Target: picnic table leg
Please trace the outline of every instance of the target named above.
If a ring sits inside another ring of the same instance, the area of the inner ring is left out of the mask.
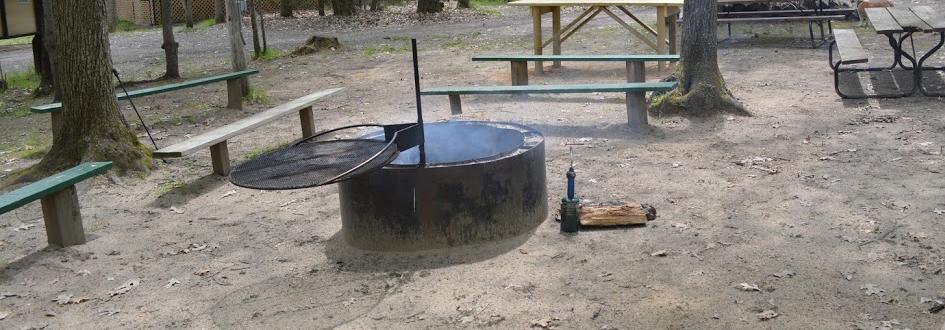
[[[657,48],[656,50],[658,54],[666,54],[666,50],[667,46],[665,41],[667,40],[667,22],[666,18],[667,14],[667,6],[657,6],[657,40],[656,44]],[[666,62],[660,61],[658,64],[658,69],[662,71]]]
[[[448,94],[450,104],[451,112],[452,115],[461,115],[462,113],[461,100],[459,95],[455,94],[450,94],[449,96]]]
[[[303,138],[307,138],[314,135],[314,116],[312,107],[309,106],[299,110],[300,119]]]
[[[945,31],[939,33],[939,41],[936,46],[931,49],[920,59],[918,63],[918,67],[916,71],[916,83],[920,90],[923,95],[930,96],[945,96],[945,94],[927,91],[922,83],[923,77],[924,64],[927,59],[933,55],[940,49],[945,45]]]
[[[535,55],[542,55],[543,51],[543,42],[541,20],[541,7],[530,7],[532,12],[533,24],[534,49]],[[543,73],[543,62],[539,61],[535,61],[536,66],[535,70],[537,75]]]
[[[679,13],[678,8],[674,8],[672,13],[668,16],[668,20],[667,24],[668,28],[669,48],[669,54],[678,54],[677,43],[677,22]]]
[[[239,79],[231,79],[227,81],[227,92],[228,102],[226,107],[229,109],[242,110],[242,87]]]
[[[555,6],[557,7],[552,7],[552,31],[553,35],[552,39],[553,53],[555,55],[561,55],[561,35],[560,12],[561,7]],[[553,67],[557,68],[561,67],[561,61],[553,61]]]
[[[643,127],[648,125],[647,108],[645,92],[641,91],[639,92],[630,92],[626,93],[626,101],[628,120],[628,125],[633,128]],[[645,66],[645,62],[627,62],[627,72],[628,82],[637,82],[641,83],[646,81]]]
[[[230,165],[228,151],[227,141],[225,140],[211,146],[210,149],[213,168],[213,172],[218,175],[225,176],[229,174],[230,170]]]
[[[526,61],[511,61],[511,82],[513,86],[528,85],[528,70]]]
[[[62,116],[61,111],[50,112],[51,120],[51,125],[53,140],[58,136],[62,126]]]
[[[43,212],[47,236],[48,244],[60,247],[64,247],[86,243],[77,194],[74,185],[66,188],[41,199],[41,204]]]

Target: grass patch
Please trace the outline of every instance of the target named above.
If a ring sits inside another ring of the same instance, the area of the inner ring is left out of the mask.
[[[47,153],[51,146],[51,140],[47,137],[41,136],[38,134],[31,134],[24,143],[20,150],[16,153],[16,157],[22,159],[40,159]]]
[[[203,30],[208,28],[211,27],[216,24],[216,23],[215,19],[211,18],[210,19],[206,19],[195,23],[193,27],[189,28],[188,27],[184,27],[181,31],[182,32],[194,32]]]
[[[126,20],[119,20],[117,24],[114,32],[131,32],[140,29],[141,27],[134,23]]]
[[[249,92],[246,96],[243,97],[244,102],[252,104],[263,104],[268,103],[269,99],[268,100],[268,95],[265,90],[250,87]]]
[[[499,11],[491,9],[479,7],[475,7],[474,10],[477,13],[482,15],[493,16],[498,16],[502,14]]]
[[[39,87],[40,81],[40,77],[37,71],[31,66],[28,70],[11,73],[5,76],[8,88],[24,89],[25,90],[31,91]]]
[[[482,6],[497,6],[506,5],[508,1],[506,0],[471,0],[470,4],[472,8],[476,8]]]
[[[469,40],[480,37],[482,32],[472,32],[468,33],[462,33],[456,36],[443,44],[443,47],[449,49],[462,49],[471,48],[469,44]]]
[[[20,45],[31,44],[33,39],[33,35],[28,35],[30,36],[25,36],[9,39],[4,39],[0,40],[0,46]]]
[[[274,60],[283,56],[283,53],[276,49],[270,48],[269,48],[257,56],[256,55],[255,60],[270,61]]]
[[[388,44],[381,44],[379,45],[371,45],[363,47],[362,54],[366,57],[372,57],[379,54],[388,54],[401,53],[406,52],[410,50],[409,46],[405,44],[392,45]]]
[[[256,148],[257,149],[252,150],[244,155],[246,160],[252,160],[257,158],[262,155],[285,147],[292,143],[291,141],[287,142],[282,142],[275,144],[270,145]]]

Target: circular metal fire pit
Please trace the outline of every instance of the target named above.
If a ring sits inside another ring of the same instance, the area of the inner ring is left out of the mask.
[[[407,251],[449,247],[502,239],[529,232],[547,218],[547,202],[544,139],[539,132],[524,126],[506,123],[484,122],[449,122],[424,124],[427,166],[417,166],[419,156],[416,148],[402,152],[392,163],[379,170],[339,183],[343,237],[352,246],[366,250]]]

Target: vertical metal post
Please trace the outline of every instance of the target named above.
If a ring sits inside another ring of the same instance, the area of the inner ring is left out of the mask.
[[[417,123],[419,130],[419,137],[420,141],[419,146],[419,167],[425,167],[426,163],[424,127],[422,112],[420,88],[420,80],[417,49],[417,40],[411,38],[413,65],[416,101],[417,113]]]

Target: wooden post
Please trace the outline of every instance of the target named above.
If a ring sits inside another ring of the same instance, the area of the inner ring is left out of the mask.
[[[227,81],[227,108],[235,110],[242,110],[242,88],[240,79],[231,79]]]
[[[309,106],[299,110],[303,138],[307,138],[314,135],[314,116],[312,107]]]
[[[561,38],[560,7],[556,6],[552,8],[552,31],[553,35],[552,39],[553,53],[555,55],[561,55]],[[557,68],[561,67],[561,61],[553,61],[553,67]]]
[[[213,172],[218,175],[224,176],[228,175],[230,171],[230,167],[228,151],[227,141],[225,140],[211,146],[210,148],[213,170]]]
[[[528,85],[528,70],[526,61],[511,61],[511,82],[513,86],[524,85]]]
[[[533,18],[533,26],[534,48],[535,55],[542,55],[543,51],[543,42],[541,22],[541,17],[542,13],[541,11],[542,7],[536,7],[532,6],[531,10]],[[543,61],[536,61],[536,67],[535,69],[537,75],[543,73]]]
[[[461,115],[462,111],[460,95],[456,94],[450,94],[449,97],[450,106],[452,115]]]
[[[675,7],[672,11],[668,18],[667,24],[668,28],[669,48],[669,54],[678,54],[677,43],[677,28],[679,13],[679,8]]]
[[[86,242],[80,211],[77,194],[74,185],[66,188],[41,199],[41,204],[43,212],[47,236],[48,244],[60,247],[64,247],[81,244]]]
[[[241,19],[242,15],[239,7],[238,0],[226,0],[226,10],[229,22],[229,34],[232,57],[232,67],[234,72],[246,70],[247,67],[243,41],[241,33]],[[240,90],[240,96],[244,96],[249,94],[249,87],[248,78],[243,77],[238,79]]]
[[[193,28],[194,23],[193,20],[193,0],[184,0],[184,4],[185,22],[187,28]]]
[[[657,37],[656,48],[658,54],[666,54],[667,44],[666,45],[667,35],[667,22],[666,18],[667,14],[667,6],[657,6]],[[662,71],[664,67],[665,62],[660,61],[658,64],[658,70]]]
[[[639,128],[648,125],[647,109],[645,92],[641,91],[639,92],[630,92],[626,93],[626,101],[628,120],[628,125],[632,128]],[[641,83],[646,81],[645,72],[645,62],[627,62],[627,72],[628,82],[637,82]]]
[[[58,111],[50,112],[51,120],[51,125],[53,140],[58,136],[62,126],[62,108]]]

